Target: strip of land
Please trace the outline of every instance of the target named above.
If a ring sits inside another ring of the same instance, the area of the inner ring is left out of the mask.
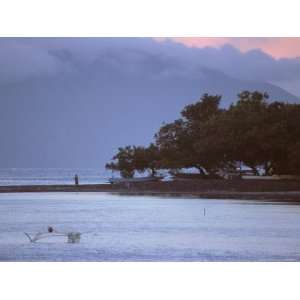
[[[263,180],[188,180],[186,181],[155,182],[112,184],[98,184],[70,185],[39,185],[17,186],[0,186],[0,193],[50,192],[102,192],[117,193],[123,195],[153,195],[176,196],[187,196],[203,198],[220,199],[252,199],[263,200],[286,201],[293,201],[300,202],[300,181],[284,180],[269,181]]]

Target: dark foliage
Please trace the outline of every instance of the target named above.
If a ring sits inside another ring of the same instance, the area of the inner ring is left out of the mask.
[[[109,169],[119,170],[124,177],[133,177],[134,171],[143,172],[147,170],[154,176],[158,169],[169,169],[173,170],[194,167],[204,176],[215,176],[221,170],[234,170],[242,164],[248,166],[258,175],[259,170],[264,170],[265,175],[280,174],[300,175],[300,105],[281,102],[270,102],[266,93],[244,91],[238,95],[238,100],[227,109],[221,109],[219,105],[221,100],[221,96],[204,94],[199,101],[184,108],[181,113],[181,118],[167,124],[163,124],[155,136],[155,143],[147,147],[128,146],[124,148],[119,148],[119,152],[113,157],[113,162],[105,166]]]

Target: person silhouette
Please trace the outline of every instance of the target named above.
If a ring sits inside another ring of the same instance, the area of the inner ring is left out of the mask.
[[[75,174],[74,179],[76,187],[77,186],[79,185],[79,178],[77,174]]]

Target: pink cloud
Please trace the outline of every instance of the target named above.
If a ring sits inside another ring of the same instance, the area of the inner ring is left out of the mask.
[[[260,49],[266,53],[276,58],[289,58],[300,57],[300,38],[296,37],[286,37],[264,38],[249,37],[249,38],[219,37],[176,37],[171,39],[188,47],[220,47],[226,44],[229,44],[239,49],[244,52],[254,49]]]
[[[183,37],[180,37],[176,38],[171,38],[177,42],[182,43],[189,47],[210,47],[208,46],[214,47],[218,47],[230,42],[230,38],[221,38],[215,37],[199,38],[195,37],[187,38]]]

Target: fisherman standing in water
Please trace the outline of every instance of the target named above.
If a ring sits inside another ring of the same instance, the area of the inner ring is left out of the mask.
[[[74,176],[75,184],[77,187],[79,184],[79,178],[77,174]]]

